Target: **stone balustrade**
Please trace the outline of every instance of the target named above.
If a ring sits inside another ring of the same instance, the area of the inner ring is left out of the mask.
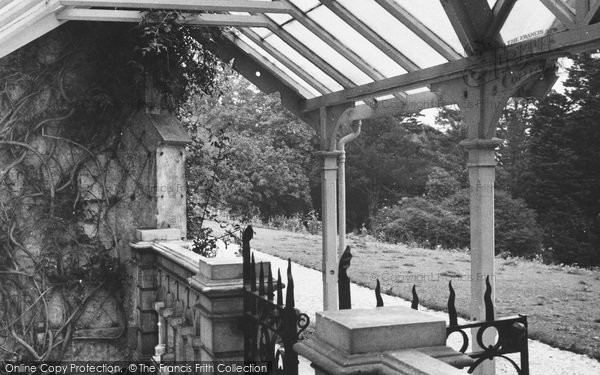
[[[136,270],[134,309],[134,320],[137,327],[137,347],[136,352],[140,358],[152,358],[158,362],[181,361],[243,361],[243,331],[239,325],[243,314],[243,267],[241,257],[227,256],[212,258],[205,258],[187,249],[187,243],[180,240],[180,231],[176,229],[151,229],[138,231],[138,241],[131,244]]]

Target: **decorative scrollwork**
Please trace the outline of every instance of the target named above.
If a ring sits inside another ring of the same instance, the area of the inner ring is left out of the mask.
[[[310,323],[310,318],[307,314],[303,313],[298,314],[297,322],[297,326],[299,330],[297,332],[297,337],[300,338],[302,333],[306,330]]]

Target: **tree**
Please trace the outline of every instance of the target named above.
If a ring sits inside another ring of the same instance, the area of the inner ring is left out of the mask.
[[[521,179],[522,195],[530,206],[536,209],[545,232],[544,243],[555,261],[591,265],[600,265],[599,251],[600,245],[599,215],[600,211],[600,130],[597,122],[600,117],[600,60],[590,55],[581,55],[576,58],[565,83],[567,90],[566,96],[554,93],[541,102],[538,110],[533,119],[530,139],[527,146],[528,161]]]

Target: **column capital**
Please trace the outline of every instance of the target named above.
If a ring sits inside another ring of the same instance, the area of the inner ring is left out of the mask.
[[[502,143],[502,140],[497,138],[493,138],[491,139],[469,139],[461,141],[459,145],[467,149],[469,154],[467,163],[467,167],[496,167],[495,152],[495,148]]]

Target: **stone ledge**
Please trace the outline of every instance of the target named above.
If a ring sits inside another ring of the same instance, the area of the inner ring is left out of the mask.
[[[150,242],[157,241],[161,241],[182,240],[181,230],[177,228],[168,228],[164,229],[136,229],[136,241],[145,241]]]

